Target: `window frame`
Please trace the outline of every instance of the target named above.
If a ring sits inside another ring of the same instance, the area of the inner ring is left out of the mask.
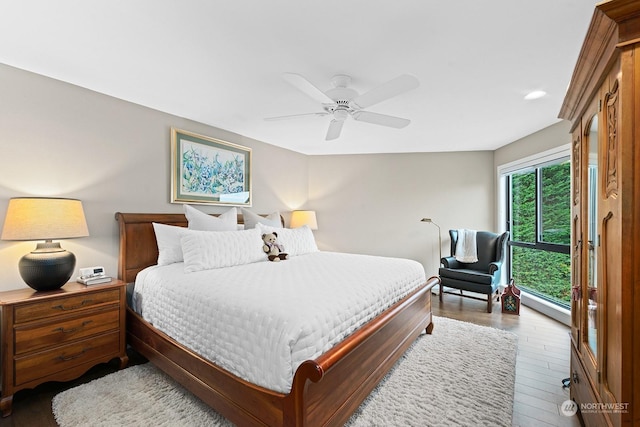
[[[542,152],[536,153],[513,161],[496,165],[496,195],[497,227],[499,231],[506,231],[510,221],[509,202],[511,195],[507,193],[507,176],[527,168],[531,169],[546,164],[556,163],[562,159],[571,158],[571,143],[566,143]],[[570,312],[569,308],[536,293],[531,293],[523,288],[522,293],[522,301],[524,305],[529,305],[551,317],[567,325],[570,324]],[[550,249],[554,252],[570,254],[571,245],[563,245],[539,241],[539,237],[535,237],[538,243],[516,242],[509,241],[508,245],[509,253],[503,273],[502,282],[505,283],[511,275],[511,265],[512,247],[516,246],[531,249]],[[539,236],[540,225],[536,223],[536,236]],[[573,175],[573,169],[569,173]]]

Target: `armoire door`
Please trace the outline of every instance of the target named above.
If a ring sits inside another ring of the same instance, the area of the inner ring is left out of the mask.
[[[630,164],[621,160],[621,149],[619,135],[619,118],[621,113],[620,92],[621,94],[620,66],[613,67],[601,89],[602,109],[602,129],[600,153],[601,165],[601,173],[599,181],[600,191],[598,202],[598,220],[600,247],[599,273],[600,279],[598,294],[599,311],[598,350],[600,357],[600,364],[596,366],[598,379],[598,391],[603,402],[612,404],[621,402],[623,355],[623,334],[621,316],[621,305],[625,296],[623,292],[623,242],[630,242],[629,238],[622,237],[623,218],[623,203],[628,200],[622,197],[622,174],[623,163]]]
[[[582,259],[578,260],[580,264],[581,274],[580,280],[579,317],[578,350],[591,383],[597,388],[598,376],[600,331],[599,304],[599,245],[598,209],[599,194],[600,160],[599,153],[602,139],[601,122],[601,103],[596,98],[583,117],[582,122],[582,131],[581,188],[579,217],[581,242],[580,254]]]

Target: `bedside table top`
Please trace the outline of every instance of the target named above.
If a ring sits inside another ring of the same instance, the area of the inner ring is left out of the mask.
[[[30,288],[19,289],[0,292],[0,306],[10,304],[14,304],[18,302],[35,301],[55,297],[65,296],[75,294],[125,286],[126,282],[115,279],[110,282],[93,285],[86,285],[73,281],[67,283],[57,290],[43,292],[34,290]]]

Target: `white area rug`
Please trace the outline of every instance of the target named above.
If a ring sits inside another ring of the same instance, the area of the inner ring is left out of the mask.
[[[512,333],[435,316],[433,335],[421,335],[381,383],[363,403],[346,425],[351,427],[430,426],[511,426],[515,375],[517,336]],[[168,426],[230,426],[231,424],[149,363],[131,367],[66,391],[55,396],[52,403],[55,417],[61,427]]]

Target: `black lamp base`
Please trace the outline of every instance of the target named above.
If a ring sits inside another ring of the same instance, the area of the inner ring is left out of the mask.
[[[61,248],[58,242],[49,242],[38,243],[36,249],[30,253],[22,257],[19,262],[19,271],[21,276],[27,285],[38,291],[48,291],[58,289],[68,282],[75,268],[76,259],[74,254]]]

